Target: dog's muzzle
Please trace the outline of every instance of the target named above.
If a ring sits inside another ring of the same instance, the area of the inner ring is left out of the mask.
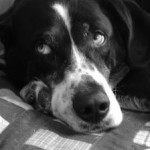
[[[75,112],[80,118],[86,122],[92,123],[96,124],[103,120],[104,118],[107,114],[109,110],[110,103],[108,98],[102,87],[100,86],[94,82],[90,81],[86,82],[88,83],[81,83],[77,89],[73,98],[73,108]]]

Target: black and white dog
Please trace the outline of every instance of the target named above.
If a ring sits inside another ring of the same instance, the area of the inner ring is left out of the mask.
[[[5,46],[6,52],[7,71],[10,78],[20,89],[23,88],[21,94],[27,102],[33,104],[37,109],[41,109],[44,113],[51,113],[59,119],[65,122],[75,130],[81,132],[96,132],[119,126],[122,121],[123,116],[115,95],[112,90],[115,88],[116,94],[121,96],[139,98],[143,100],[150,98],[150,15],[143,10],[131,0],[16,0],[13,7],[6,13],[0,16],[0,37]]]

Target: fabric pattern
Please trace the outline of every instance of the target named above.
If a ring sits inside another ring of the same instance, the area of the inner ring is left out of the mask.
[[[146,148],[149,148],[150,150],[150,122],[147,122],[141,130],[137,132],[137,133],[133,141],[135,145],[136,144],[138,146],[142,146]]]
[[[2,117],[0,115],[0,135],[2,133],[9,124],[9,122]]]
[[[74,140],[68,139],[64,137],[62,137],[55,133],[47,130],[39,129],[38,131],[31,136],[25,144],[39,147],[44,149],[45,150],[89,150],[92,146],[93,145],[85,142]]]

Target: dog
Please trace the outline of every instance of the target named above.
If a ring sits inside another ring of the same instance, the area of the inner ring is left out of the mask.
[[[132,97],[143,100],[145,105],[150,97],[150,77],[149,73],[150,69],[150,15],[131,0],[41,0],[16,0],[13,6],[4,14],[0,16],[0,34],[1,40],[4,44],[5,48],[5,57],[7,65],[7,72],[10,78],[13,82],[21,91],[21,95],[27,103],[32,104],[35,108],[40,110],[47,114],[51,114],[67,124],[76,131],[81,132],[101,132],[119,126],[123,119],[123,115],[116,97],[125,97],[127,102]]]

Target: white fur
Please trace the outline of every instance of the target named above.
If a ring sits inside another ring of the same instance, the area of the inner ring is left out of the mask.
[[[107,81],[104,76],[100,73],[94,64],[88,61],[78,49],[74,42],[72,37],[71,34],[71,23],[70,25],[71,20],[68,13],[67,7],[62,4],[58,3],[57,3],[53,5],[54,9],[63,20],[67,28],[70,35],[70,38],[72,42],[72,69],[70,72],[69,70],[65,72],[65,79],[61,83],[57,85],[53,85],[53,89],[54,89],[52,96],[51,105],[52,103],[52,111],[55,116],[66,122],[72,127],[76,130],[80,132],[94,130],[92,131],[96,131],[95,127],[99,126],[99,130],[103,130],[105,128],[118,126],[121,122],[123,117],[118,103],[115,96],[112,91]],[[73,110],[72,101],[73,95],[74,97],[75,88],[78,88],[79,83],[81,83],[83,79],[82,78],[83,75],[87,75],[91,77],[97,83],[101,86],[102,86],[108,97],[110,101],[110,109],[103,121],[96,125],[91,125],[85,122],[78,117]],[[87,126],[84,129],[83,126]]]
[[[61,4],[57,3],[53,5],[53,7],[55,10],[61,17],[64,21],[65,24],[70,31],[71,26],[70,28],[70,19],[67,7]]]

